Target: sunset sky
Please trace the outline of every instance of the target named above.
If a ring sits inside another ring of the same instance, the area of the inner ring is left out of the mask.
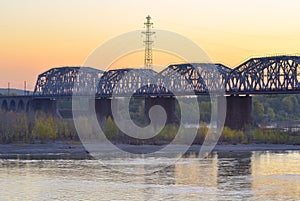
[[[24,81],[28,81],[28,88],[32,89],[38,74],[43,72],[50,68],[60,66],[81,66],[89,54],[99,45],[113,37],[126,32],[143,28],[146,15],[152,15],[155,28],[169,30],[180,34],[192,40],[205,50],[213,62],[221,63],[233,67],[253,56],[262,56],[286,54],[300,54],[300,0],[294,0],[171,0],[78,0],[66,1],[60,0],[0,0],[0,87],[4,89],[9,81],[12,88],[23,88]]]

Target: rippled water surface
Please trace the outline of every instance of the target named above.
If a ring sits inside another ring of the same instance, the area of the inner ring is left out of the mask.
[[[300,200],[300,152],[263,152],[241,153],[213,153],[208,158],[200,159],[195,155],[191,154],[182,159],[175,164],[153,174],[135,176],[114,171],[102,165],[100,161],[92,160],[0,160],[0,200],[242,200]],[[143,168],[143,162],[137,160],[132,166],[133,171],[138,171]],[[152,163],[159,163],[166,159],[160,158],[152,159]]]

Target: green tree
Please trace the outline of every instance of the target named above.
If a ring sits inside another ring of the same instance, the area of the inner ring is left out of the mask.
[[[56,123],[58,129],[57,138],[62,140],[66,139],[70,139],[71,137],[71,132],[68,125],[66,121],[63,120],[63,121],[60,119],[56,119],[55,123]]]
[[[17,124],[13,125],[14,131],[15,136],[17,141],[30,142],[31,138],[29,130],[29,126],[27,116],[23,113],[18,113],[20,114],[15,114],[16,118],[15,123]]]
[[[264,105],[261,103],[257,101],[254,101],[253,104],[253,115],[256,121],[258,122],[262,122],[264,117]]]
[[[200,127],[198,129],[196,138],[196,142],[200,144],[202,144],[207,136],[208,132],[208,128],[206,122],[202,123],[204,124],[200,124]]]
[[[200,110],[200,120],[202,121],[209,122],[211,117],[211,106],[210,102],[206,101],[202,101],[202,103],[201,101],[199,106]]]
[[[103,127],[103,131],[107,138],[111,140],[117,140],[118,138],[118,128],[117,126],[110,116],[109,116],[106,121]]]
[[[57,132],[58,132],[57,128],[55,124],[52,116],[47,117],[45,114],[39,114],[35,116],[35,124],[32,131],[32,136],[38,139],[43,143],[48,139],[50,139],[55,140],[57,136]]]
[[[292,100],[290,96],[286,96],[288,97],[283,98],[282,102],[285,107],[285,110],[288,112],[292,112],[294,107],[293,101]]]
[[[267,111],[267,115],[270,120],[274,120],[275,117],[275,113],[273,109],[269,107],[268,107]]]
[[[234,131],[227,127],[224,127],[223,130],[223,134],[222,132],[223,136],[223,140],[226,142],[232,142],[234,138]]]

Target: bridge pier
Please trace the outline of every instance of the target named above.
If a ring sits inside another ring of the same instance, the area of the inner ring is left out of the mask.
[[[252,123],[252,115],[251,117],[252,111],[252,97],[248,95],[246,96],[228,96],[226,97],[227,105],[226,117],[225,122],[225,126],[226,126],[232,129],[241,129],[245,128],[245,126]]]
[[[146,97],[141,99],[144,100],[144,113],[148,122],[150,122],[149,115],[149,111],[152,106],[158,105],[162,106],[165,110],[167,115],[167,119],[166,124],[179,124],[179,119],[176,114],[176,107],[177,101],[175,98],[171,97]],[[120,101],[118,100],[114,100],[110,98],[105,98],[103,99],[96,99],[95,102],[95,109],[97,116],[98,120],[100,121],[104,119],[109,117],[109,116],[113,118],[111,109],[112,101]],[[133,101],[137,101],[138,105],[139,104],[143,102],[138,98],[134,98]],[[131,110],[131,108],[128,109]],[[124,108],[127,109],[129,108]]]
[[[242,129],[248,124],[252,124],[252,115],[251,117],[252,109],[252,96],[226,96],[227,105],[227,109],[226,113],[225,126],[226,126],[232,129]],[[150,121],[149,116],[149,111],[152,106],[158,105],[162,106],[165,110],[167,115],[167,119],[166,124],[175,124],[179,125],[179,119],[176,113],[176,108],[177,100],[173,97],[144,97],[144,111],[147,121]],[[113,100],[110,98],[106,98],[102,99],[95,99],[95,108],[97,116],[100,121],[104,119],[112,116],[111,105]]]
[[[29,112],[42,111],[50,114],[57,115],[57,110],[62,118],[72,118],[71,103],[70,97],[58,99],[37,97],[37,98],[29,96],[27,97],[17,96],[15,97],[0,97],[0,106],[2,111]],[[248,124],[253,124],[252,115],[252,96],[226,96],[227,102],[227,111],[226,115],[225,126],[235,129],[243,129]],[[142,114],[138,114],[138,111],[133,111],[134,119],[137,119],[137,122],[142,122],[145,117],[146,126],[149,121],[149,111],[152,106],[159,105],[163,107],[167,114],[167,124],[179,124],[179,114],[175,111],[178,111],[177,107],[178,101],[173,97],[136,97],[131,100],[134,108],[129,108],[130,110],[137,109],[136,105],[142,104],[143,109]],[[116,100],[108,98],[95,99],[95,104],[92,104],[96,111],[99,121],[112,115],[111,107],[112,101],[122,101],[122,99]]]
[[[109,116],[112,117],[111,104],[112,99],[110,98],[104,98],[100,99],[95,99],[95,109],[97,116],[98,120],[101,121],[109,117]]]
[[[54,115],[56,114],[57,106],[57,100],[53,99],[33,99],[30,103],[30,111],[42,111],[46,113],[50,113]]]
[[[174,124],[179,125],[180,123],[180,121],[176,113],[176,105],[178,104],[177,100],[173,97],[145,97],[145,114],[149,120],[149,111],[151,107],[157,105],[161,106],[165,109],[167,116],[166,124]]]

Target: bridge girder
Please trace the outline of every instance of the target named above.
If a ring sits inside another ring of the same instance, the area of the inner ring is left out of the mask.
[[[231,71],[231,69],[221,64],[197,63],[193,63],[189,64],[183,64],[171,65],[159,73],[163,79],[163,82],[162,82],[166,89],[168,89],[175,93],[192,94],[207,94],[214,91],[222,90],[227,78]]]
[[[39,75],[36,83],[34,91],[34,95],[55,96],[68,95],[72,95],[74,91],[77,94],[84,94],[87,92],[94,91],[96,92],[97,85],[102,75],[103,71],[87,67],[60,67],[58,68],[53,68]]]
[[[80,95],[86,92],[95,92],[97,97],[110,97],[113,93],[117,96],[125,96],[132,95],[149,96],[154,95],[159,96],[175,94],[194,94],[198,95],[225,89],[226,94],[248,94],[271,93],[300,93],[300,56],[273,56],[275,57],[252,58],[237,67],[232,69],[220,64],[193,63],[187,64],[178,64],[170,65],[159,73],[149,69],[124,69],[110,70],[106,72],[91,68],[85,67],[71,67],[53,68],[39,75],[34,91],[34,95],[56,96],[62,96],[71,95],[75,92]],[[73,87],[75,83],[77,87]]]
[[[129,95],[136,94],[134,95],[148,94],[152,94],[157,92],[157,88],[153,86],[157,83],[156,77],[157,73],[151,69],[134,69],[129,68],[125,69],[110,70],[104,73],[99,82],[96,96],[109,97],[113,95],[113,94],[117,96],[120,95]]]
[[[247,61],[236,68],[232,71],[228,80],[228,93],[244,94],[267,93],[282,93],[295,92],[300,91],[300,87],[299,83],[300,79],[300,57],[294,56],[277,56],[273,57],[253,58]]]

